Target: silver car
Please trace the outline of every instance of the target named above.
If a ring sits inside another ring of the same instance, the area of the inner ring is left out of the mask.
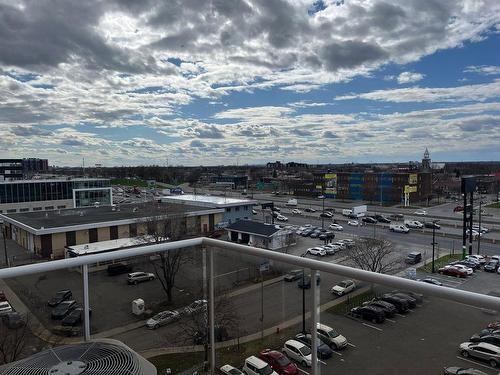
[[[483,342],[475,343],[469,342],[465,342],[460,345],[460,352],[463,357],[474,357],[488,362],[493,367],[497,367],[500,363],[500,348],[494,345],[487,343]]]
[[[134,272],[128,274],[127,281],[129,284],[133,284],[135,285],[141,282],[154,280],[156,276],[152,273],[142,272]]]
[[[166,311],[162,311],[146,321],[146,324],[147,328],[152,329],[156,329],[162,326],[177,320],[181,317],[178,311],[174,311],[168,310]]]

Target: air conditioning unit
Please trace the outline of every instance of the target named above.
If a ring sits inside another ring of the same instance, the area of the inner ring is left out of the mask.
[[[77,344],[58,346],[31,356],[25,359],[0,367],[0,375],[12,375],[16,374],[35,375],[49,374],[54,375],[125,375],[157,375],[157,369],[153,365],[124,344],[116,340],[108,339],[101,339]]]

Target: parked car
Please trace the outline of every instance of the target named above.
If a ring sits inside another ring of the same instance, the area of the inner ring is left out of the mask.
[[[317,211],[316,210],[312,208],[305,208],[304,211],[307,212],[313,213]]]
[[[167,310],[159,313],[154,316],[146,321],[146,324],[147,328],[152,329],[156,329],[160,327],[161,326],[168,324],[177,320],[181,317],[178,311],[174,310]]]
[[[378,221],[374,218],[369,216],[366,216],[362,218],[362,221],[366,223],[372,224],[376,224],[377,222]]]
[[[383,310],[373,305],[368,305],[366,306],[362,306],[351,309],[351,315],[354,317],[359,318],[370,321],[374,323],[383,323],[385,320],[385,314]]]
[[[473,224],[472,229],[478,232],[484,233],[488,233],[489,232],[489,228],[487,228],[481,225],[481,227],[479,227],[479,224]]]
[[[327,211],[320,213],[320,215],[318,216],[325,218],[333,218],[333,213]]]
[[[0,302],[7,301],[7,299],[4,292],[2,291],[0,291]]]
[[[319,338],[333,349],[337,349],[336,350],[345,348],[349,344],[346,338],[331,327],[324,324],[318,323],[317,326],[317,333]]]
[[[347,224],[351,226],[359,226],[359,222],[356,220],[351,219],[349,220],[348,220]]]
[[[395,224],[391,224],[389,228],[390,231],[398,233],[403,233],[407,234],[410,231],[408,227],[404,225]]]
[[[62,319],[61,324],[63,326],[70,326],[72,327],[78,325],[82,322],[82,318],[84,311],[85,310],[81,307],[76,307],[78,308],[75,308],[71,311]]]
[[[286,216],[279,214],[278,214],[276,218],[278,221],[282,221],[284,222],[288,221],[288,218]]]
[[[402,294],[412,298],[416,301],[417,304],[422,304],[423,302],[423,294],[411,291],[406,291],[394,290],[390,293],[397,294]]]
[[[434,222],[423,221],[425,222],[423,223],[425,228],[435,229],[436,230],[440,230],[441,228],[442,227],[438,224]]]
[[[452,366],[454,367],[448,367],[444,369],[444,374],[447,375],[487,375],[487,374],[479,370],[478,370],[471,368],[466,368],[458,367]]]
[[[453,265],[453,266],[457,265],[464,266],[473,270],[480,269],[480,263],[476,262],[476,261],[464,259],[464,260],[455,261],[450,263],[449,265]]]
[[[499,267],[499,261],[495,260],[492,260],[490,261],[484,265],[484,271],[489,272],[496,272]]]
[[[356,287],[356,285],[354,281],[349,279],[347,279],[340,282],[331,288],[330,292],[339,296],[341,296],[347,294],[353,291]]]
[[[75,308],[76,308],[76,301],[74,300],[65,300],[58,305],[52,310],[51,314],[51,318],[54,319],[60,320],[64,318],[67,315]]]
[[[396,297],[407,301],[409,308],[415,308],[417,305],[417,299],[405,293],[399,292],[392,292],[390,294]]]
[[[455,264],[451,265],[444,266],[446,267],[453,267],[463,271],[464,272],[469,276],[473,274],[474,270],[473,269],[462,264]]]
[[[329,225],[329,228],[333,230],[339,231],[343,231],[343,227],[342,226],[338,224],[333,223]]]
[[[385,294],[380,297],[376,299],[381,300],[390,303],[395,306],[399,314],[400,313],[405,313],[409,311],[409,305],[407,301],[398,297],[394,295],[389,294]]]
[[[322,359],[326,359],[331,357],[333,353],[332,349],[319,338],[317,338],[317,343],[316,341],[317,349],[317,353],[319,358]],[[306,345],[311,349],[312,349],[312,339],[311,334],[307,333],[306,334],[300,333],[295,336],[295,340],[300,342]]]
[[[374,300],[363,303],[366,306],[374,306],[380,309],[384,312],[386,318],[390,318],[394,317],[394,316],[397,311],[396,307],[392,304],[388,302],[380,300]]]
[[[298,270],[292,270],[287,273],[284,277],[284,281],[289,282],[291,282],[299,279],[302,278],[303,272],[305,272],[301,269],[296,269]]]
[[[285,342],[282,351],[288,358],[292,359],[300,364],[305,367],[311,367],[311,360],[312,354],[310,348],[306,345],[302,343],[295,340],[289,340]],[[262,375],[262,373],[258,373],[257,375]],[[247,374],[250,375],[255,375],[253,374]]]
[[[3,301],[1,302],[0,303],[0,316],[6,315],[7,314],[13,311],[13,310],[9,302],[7,301]]]
[[[23,318],[19,312],[12,311],[2,315],[2,322],[10,329],[16,329],[21,327],[25,325],[27,323],[26,322]]]
[[[249,375],[278,375],[273,370],[269,364],[260,359],[255,356],[251,356],[246,358],[242,370],[244,374]]]
[[[196,300],[194,301],[189,305],[184,308],[182,312],[184,314],[190,315],[205,311],[206,311],[208,302],[209,301],[201,299],[203,300]]]
[[[494,334],[480,335],[476,334],[472,336],[471,335],[470,342],[486,342],[500,347],[500,334]]]
[[[326,251],[320,247],[315,247],[311,248],[308,248],[306,252],[306,254],[308,254],[318,256],[324,256],[326,255]]]
[[[331,231],[325,231],[327,232],[322,232],[318,237],[318,239],[322,240],[326,240],[333,239],[335,238],[335,234]]]
[[[327,255],[333,255],[342,250],[342,248],[337,245],[333,244],[326,244],[328,245],[323,245],[322,247],[327,253]]]
[[[407,256],[405,258],[405,262],[409,264],[417,264],[421,262],[422,260],[422,256],[421,252],[415,251],[408,253]]]
[[[442,286],[443,284],[438,280],[434,278],[426,278],[417,280],[425,283],[432,284],[438,286]]]
[[[453,212],[461,212],[465,209],[464,208],[463,206],[456,206],[455,208],[454,206]]]
[[[446,266],[438,269],[438,273],[443,275],[459,277],[460,278],[465,278],[467,277],[467,273],[464,271],[452,266]]]
[[[225,375],[243,375],[243,372],[236,368],[231,365],[227,364],[220,367],[220,372]]]
[[[492,329],[497,330],[495,329],[500,329],[500,321],[493,321],[489,323],[486,328],[488,329]]]
[[[404,215],[399,213],[395,213],[397,214],[392,214],[388,217],[392,220],[402,220],[404,217]]]
[[[298,375],[298,369],[295,363],[291,362],[287,356],[280,352],[275,350],[265,349],[259,353],[259,358],[270,365],[275,372],[280,375]]]
[[[299,288],[304,289],[309,289],[311,286],[311,276],[309,275],[305,275],[304,277],[299,279],[297,284]],[[320,283],[320,277],[318,274],[316,277],[316,282],[318,286]]]
[[[132,272],[132,267],[126,264],[122,263],[114,263],[107,266],[107,272],[109,276],[113,276],[122,274],[126,274]]]
[[[494,345],[488,343],[480,342],[478,343],[467,342],[460,344],[460,352],[462,356],[466,358],[471,357],[477,358],[488,362],[492,367],[497,367],[500,363],[500,348]]]
[[[252,208],[252,213],[253,215],[257,215],[257,211],[253,209]],[[239,371],[239,370],[238,369],[238,371]]]
[[[404,223],[405,226],[412,229],[420,229],[424,227],[424,226],[421,222],[414,220],[405,220]]]
[[[294,209],[290,212],[292,212],[292,214],[296,214],[298,215],[302,214],[302,211],[298,209]]]
[[[418,210],[414,212],[414,215],[421,216],[425,216],[427,215],[427,211],[425,210]]]
[[[48,301],[48,306],[53,307],[57,306],[58,305],[62,302],[66,300],[70,300],[72,297],[72,292],[67,289],[63,289],[65,290],[60,290],[56,293],[52,299]]]
[[[472,254],[474,255],[468,255],[464,258],[468,260],[474,260],[481,264],[482,265],[486,263],[486,258],[482,255],[476,254]]]
[[[128,273],[127,282],[128,284],[132,284],[136,285],[141,282],[150,281],[154,280],[156,276],[152,273],[142,272],[134,272],[129,274]]]

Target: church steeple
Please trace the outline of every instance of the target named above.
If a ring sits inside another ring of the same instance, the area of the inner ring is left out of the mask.
[[[431,161],[429,152],[427,148],[428,147],[426,147],[422,161],[422,170],[427,171],[429,171],[431,168]]]

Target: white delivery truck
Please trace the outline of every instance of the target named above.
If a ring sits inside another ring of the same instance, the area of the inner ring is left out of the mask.
[[[343,209],[342,211],[342,215],[344,216],[348,216],[352,214],[354,212],[350,209]]]
[[[286,206],[293,207],[297,207],[298,204],[297,199],[290,199],[286,204]]]

